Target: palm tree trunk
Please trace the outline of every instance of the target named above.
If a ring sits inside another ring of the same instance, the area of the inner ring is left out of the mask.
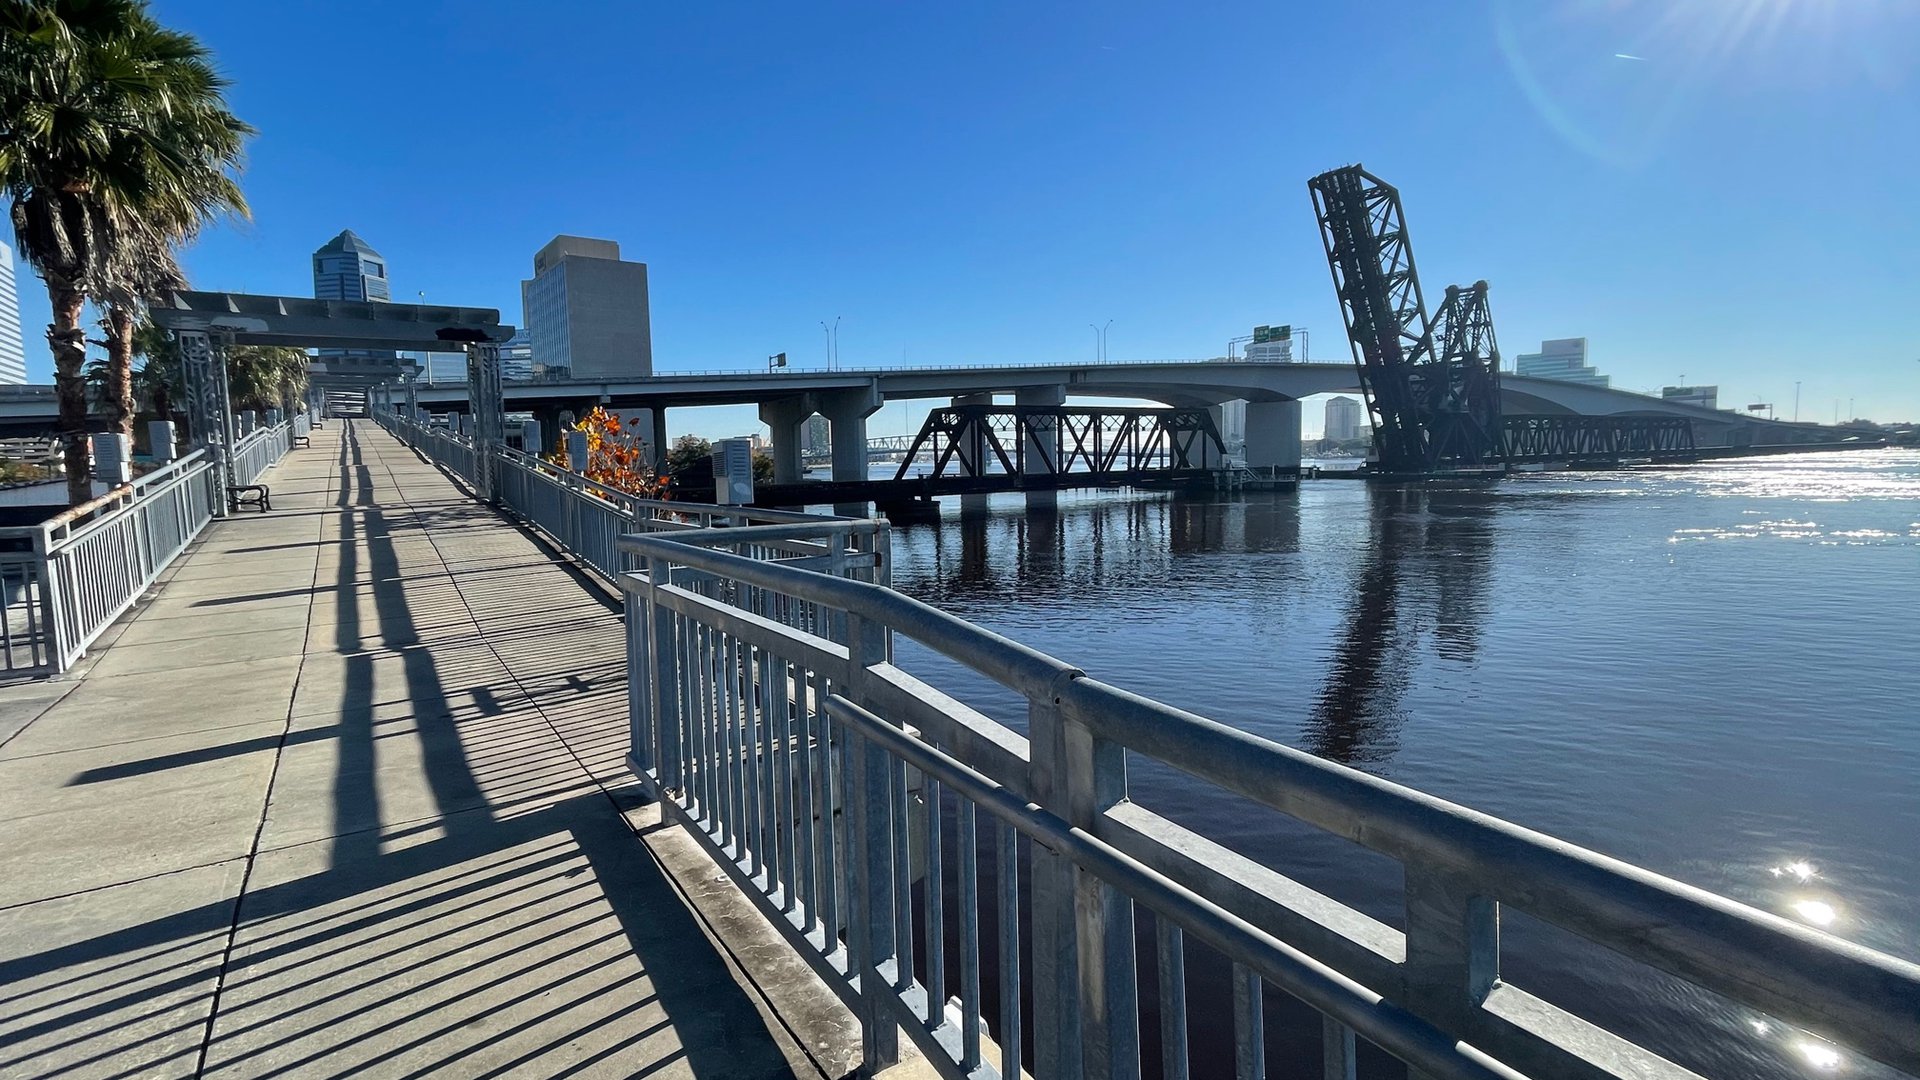
[[[112,305],[103,321],[108,355],[107,402],[115,430],[132,438],[137,409],[133,391],[132,366],[135,319],[133,311],[125,305]]]
[[[59,420],[58,428],[65,440],[65,464],[70,505],[78,505],[92,498],[89,448],[87,440],[88,410],[83,372],[85,357],[85,335],[81,320],[85,297],[83,292],[63,285],[48,282],[54,321],[47,334],[53,355]]]

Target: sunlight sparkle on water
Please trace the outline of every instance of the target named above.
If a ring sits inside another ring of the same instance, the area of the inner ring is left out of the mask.
[[[1803,1040],[1795,1044],[1795,1048],[1807,1063],[1815,1068],[1823,1070],[1835,1070],[1841,1063],[1842,1059],[1840,1053],[1830,1044],[1812,1040]]]
[[[1831,905],[1823,901],[1809,899],[1798,901],[1791,905],[1793,912],[1804,920],[1814,925],[1824,927],[1831,925],[1837,917],[1837,912]]]
[[[1817,875],[1817,871],[1811,864],[1803,860],[1799,860],[1780,866],[1769,867],[1769,872],[1776,877],[1786,876],[1790,875],[1802,883],[1810,882]]]

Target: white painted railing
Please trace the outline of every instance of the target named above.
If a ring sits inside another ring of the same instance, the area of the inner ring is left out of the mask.
[[[216,495],[211,489],[213,469],[204,453],[196,452],[107,495],[32,526],[0,529],[0,661],[0,672],[9,675],[45,675],[67,670],[207,524]]]

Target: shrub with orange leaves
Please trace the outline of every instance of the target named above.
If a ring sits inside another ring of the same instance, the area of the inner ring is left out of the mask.
[[[644,443],[637,430],[640,421],[636,417],[623,425],[618,417],[602,407],[596,407],[576,421],[568,430],[587,434],[588,460],[584,473],[588,479],[618,490],[647,498],[664,499],[669,497],[669,478],[656,472],[648,461]],[[568,440],[563,435],[550,461],[573,472],[575,467],[568,459]]]

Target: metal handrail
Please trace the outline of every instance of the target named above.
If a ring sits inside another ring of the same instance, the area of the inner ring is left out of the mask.
[[[1125,801],[1124,778],[1101,780],[1100,747],[1135,752],[1402,861],[1409,881],[1405,954],[1388,958],[1405,982],[1369,989],[1511,1065],[1555,1075],[1606,1075],[1638,1047],[1534,998],[1526,1021],[1494,1011],[1521,992],[1498,982],[1497,906],[1505,904],[1910,1073],[1920,1073],[1920,967],[1614,859],[1101,683],[1064,662],[880,585],[713,550],[715,545],[792,538],[798,529],[772,526],[622,537],[620,549],[651,568],[620,580],[652,630],[638,639],[632,677],[655,682],[653,714],[635,713],[654,744],[635,743],[635,765],[657,782],[672,786],[660,756],[671,734],[673,694],[661,689],[659,673],[680,670],[661,650],[691,626],[821,672],[844,697],[957,752],[960,763],[1104,842],[1163,843],[1127,826],[1142,813]],[[901,634],[1025,696],[1031,704],[1029,742],[892,667],[885,638],[860,646],[862,630],[851,630],[842,649],[699,602],[675,584],[675,573],[690,573],[837,611],[852,625]],[[1049,776],[1062,746],[1094,747],[1066,777]],[[1167,835],[1185,834],[1198,842],[1165,849],[1201,849],[1205,839],[1166,822]],[[1338,968],[1351,956],[1330,948],[1315,959]],[[688,812],[716,822],[704,801],[689,798]],[[1180,859],[1147,859],[1163,873]],[[1065,782],[1081,810],[1067,814]],[[1202,882],[1177,879],[1180,886],[1204,894]],[[1355,1026],[1361,1036],[1377,1042],[1387,1035]],[[990,746],[991,755],[970,755],[968,746]],[[1093,789],[1117,782],[1118,794]]]
[[[1439,1029],[1367,988],[1081,829],[1077,829],[1035,802],[1018,797],[1001,784],[840,696],[829,697],[824,710],[839,722],[1039,844],[1068,859],[1245,965],[1322,1013],[1356,1030],[1401,1060],[1436,1078],[1523,1080],[1525,1076]]]

